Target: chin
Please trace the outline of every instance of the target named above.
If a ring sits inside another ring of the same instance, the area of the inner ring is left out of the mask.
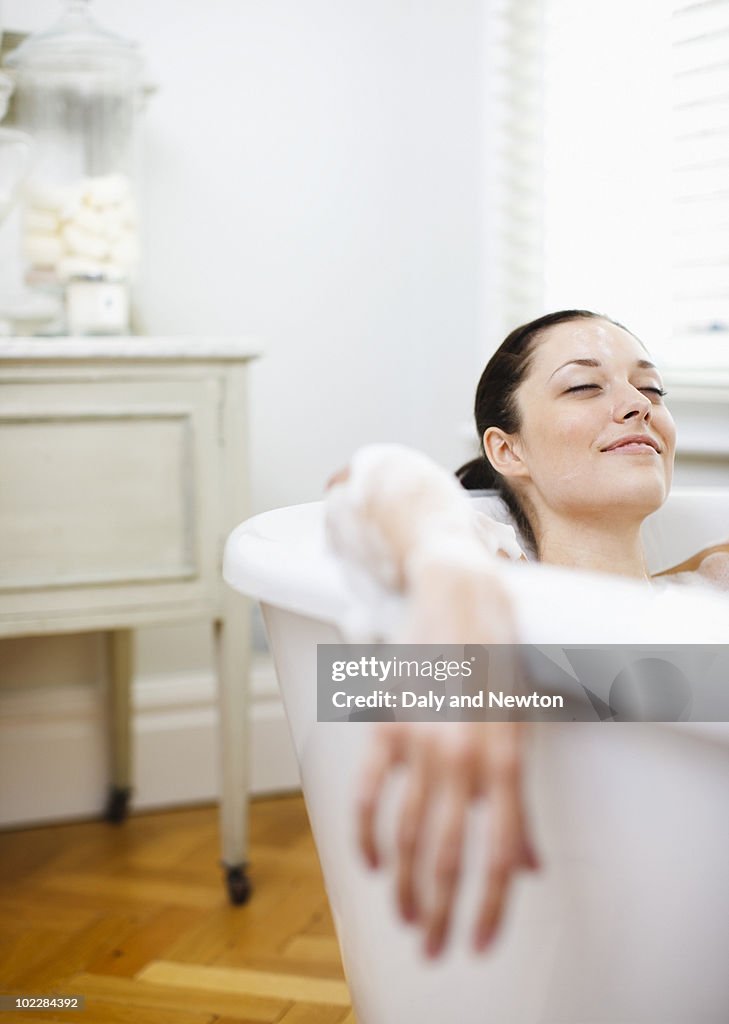
[[[553,491],[547,504],[568,514],[599,516],[612,513],[617,516],[642,519],[661,508],[668,496],[670,489],[670,476],[657,471],[658,467],[642,468],[638,472],[630,471],[622,461],[618,472],[605,472],[600,471],[587,474],[578,479],[571,481],[572,486]]]
[[[621,480],[617,485],[611,488],[604,504],[626,510],[634,510],[635,514],[644,517],[651,514],[659,509],[667,499],[671,486],[664,480],[655,478],[648,479]]]

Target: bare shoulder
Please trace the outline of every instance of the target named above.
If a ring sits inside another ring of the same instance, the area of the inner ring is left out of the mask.
[[[729,545],[725,545],[717,550],[710,551],[701,561],[696,573],[723,590],[729,592]]]
[[[729,591],[729,542],[704,549],[685,561],[657,575],[659,577],[671,576],[681,573],[693,573],[720,588]]]

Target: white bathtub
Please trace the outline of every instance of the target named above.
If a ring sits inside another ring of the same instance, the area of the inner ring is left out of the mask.
[[[237,527],[225,547],[224,576],[231,586],[261,602],[301,772],[303,788],[359,1024],[718,1024],[729,1022],[729,724],[547,724],[531,726],[525,790],[543,870],[517,878],[503,931],[488,954],[477,956],[470,951],[470,937],[488,835],[487,811],[474,808],[466,851],[465,874],[448,952],[435,964],[422,957],[419,935],[396,919],[390,875],[363,868],[354,841],[353,791],[371,725],[316,723],[316,643],[339,642],[354,600],[323,544],[321,503],[268,512]],[[672,587],[655,599],[641,585],[536,566],[507,567],[507,581],[516,601],[522,641],[533,643],[726,643],[729,623],[729,599]],[[646,546],[654,572],[729,535],[729,490],[675,491],[666,507],[646,524]],[[382,844],[391,848],[395,785],[382,824]]]

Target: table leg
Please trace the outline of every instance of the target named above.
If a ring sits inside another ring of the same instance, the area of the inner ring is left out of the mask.
[[[126,819],[131,791],[131,691],[133,672],[133,637],[131,629],[110,631],[108,646],[108,662],[110,722],[111,782],[106,814],[107,820],[118,824]]]
[[[225,587],[222,617],[214,623],[217,671],[221,756],[220,824],[222,843],[222,860],[231,902],[238,904],[246,902],[250,896],[251,888],[247,872],[249,764],[248,694],[249,690],[250,627],[249,601]]]

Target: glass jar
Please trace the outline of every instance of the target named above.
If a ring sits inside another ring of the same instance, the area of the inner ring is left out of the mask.
[[[65,330],[75,334],[121,334],[129,332],[129,290],[139,254],[138,227],[134,180],[137,115],[140,109],[142,61],[136,45],[102,29],[90,16],[88,0],[67,0],[62,18],[49,30],[31,35],[5,59],[16,75],[17,121],[34,139],[34,159],[24,190],[23,252],[26,264],[26,280],[29,286],[59,293],[66,311]]]
[[[12,334],[19,328],[22,334],[24,324],[43,326],[57,316],[56,306],[35,302],[23,302],[23,297],[13,293],[15,284],[14,275],[17,264],[17,244],[8,247],[8,243],[16,243],[15,235],[10,240],[3,230],[13,214],[17,198],[28,171],[33,146],[31,138],[27,134],[0,124],[0,239],[3,247],[0,253],[0,336]],[[0,72],[0,123],[6,115],[9,99],[13,89],[12,79]]]

